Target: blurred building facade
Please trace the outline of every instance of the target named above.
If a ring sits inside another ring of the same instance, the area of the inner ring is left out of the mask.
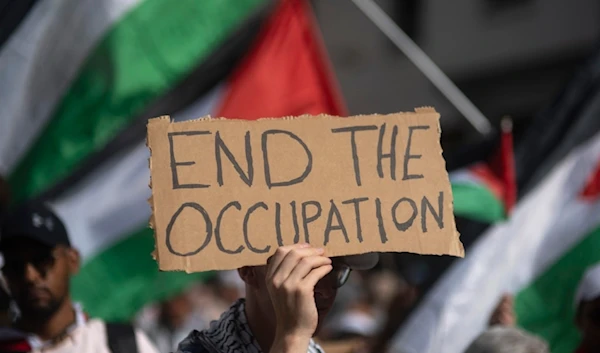
[[[502,115],[511,115],[515,120],[517,128],[551,101],[573,72],[600,42],[600,1],[589,0],[376,0],[378,4],[395,20],[493,123],[497,124]],[[416,106],[433,105],[442,115],[443,141],[447,148],[472,138],[477,138],[477,133],[459,113],[423,75],[350,0],[312,1],[326,45],[348,106],[351,113],[383,113],[411,110]]]

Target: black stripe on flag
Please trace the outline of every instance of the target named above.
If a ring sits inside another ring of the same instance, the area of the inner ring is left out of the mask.
[[[37,2],[39,0],[0,0],[0,51],[6,42],[23,21]]]

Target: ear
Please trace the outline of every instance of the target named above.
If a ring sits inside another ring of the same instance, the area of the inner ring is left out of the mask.
[[[238,269],[238,273],[241,279],[248,285],[255,288],[259,287],[261,279],[263,282],[265,278],[261,278],[261,273],[260,275],[259,267],[255,266],[247,266]]]
[[[78,251],[76,249],[72,248],[65,248],[65,253],[67,261],[69,273],[72,275],[74,275],[78,273],[80,269],[80,255]]]

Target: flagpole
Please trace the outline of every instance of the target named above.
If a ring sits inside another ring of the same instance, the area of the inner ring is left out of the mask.
[[[490,122],[482,113],[417,45],[410,38],[373,0],[352,0],[357,7],[384,33],[441,92],[448,99],[479,133],[485,135],[491,132],[492,128]]]

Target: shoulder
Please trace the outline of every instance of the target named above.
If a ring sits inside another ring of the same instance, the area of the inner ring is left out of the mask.
[[[85,324],[84,326],[80,326],[80,327],[84,327],[85,331],[97,333],[101,333],[106,336],[106,330],[104,321],[99,319],[89,319]]]
[[[183,341],[179,343],[177,353],[208,353],[209,351],[203,343],[201,339],[201,331],[193,330]]]

